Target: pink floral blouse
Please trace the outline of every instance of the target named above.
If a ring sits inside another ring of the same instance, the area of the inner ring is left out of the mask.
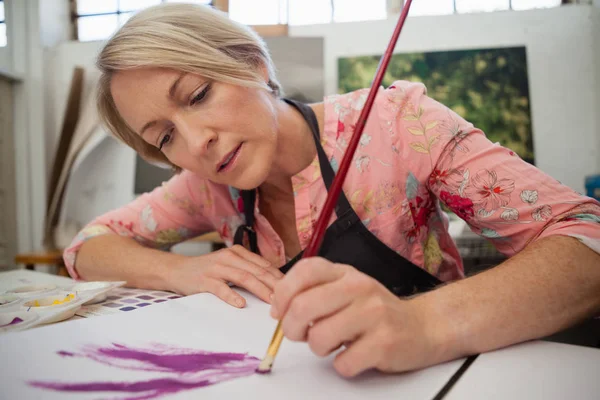
[[[441,202],[467,222],[473,231],[491,241],[499,251],[511,257],[533,241],[551,235],[569,235],[600,253],[600,203],[579,194],[522,160],[511,150],[490,142],[483,133],[451,110],[428,97],[422,84],[399,81],[387,89],[380,89],[344,185],[344,192],[365,226],[383,242],[401,255],[445,282],[464,277],[462,263],[455,244],[448,233],[448,218],[441,208]],[[177,243],[216,229],[229,246],[237,227],[244,222],[241,200],[237,189],[215,184],[184,171],[153,191],[120,208],[99,217],[84,228],[65,251],[64,258],[70,274],[77,279],[76,255],[83,242],[98,235],[115,234],[131,237],[146,246],[166,249]],[[347,94],[330,96],[325,99],[325,117],[322,144],[335,171],[342,158],[368,93],[368,88]],[[311,165],[292,178],[295,200],[296,224],[302,248],[306,247],[327,194],[316,156]],[[259,249],[265,258],[283,265],[286,259],[282,241],[264,216],[255,209]]]

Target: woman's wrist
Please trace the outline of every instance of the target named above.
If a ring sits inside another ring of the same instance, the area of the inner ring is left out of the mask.
[[[415,311],[419,317],[422,325],[424,334],[427,335],[431,348],[431,352],[432,362],[435,364],[463,357],[469,354],[469,350],[466,344],[469,336],[469,325],[461,321],[452,309],[456,307],[451,301],[446,294],[446,288],[440,288],[440,289],[417,296],[408,301],[415,307]]]
[[[156,259],[154,280],[158,286],[162,290],[178,293],[180,285],[178,283],[181,278],[183,270],[190,257],[188,256],[166,252],[159,252],[163,254],[157,255]]]

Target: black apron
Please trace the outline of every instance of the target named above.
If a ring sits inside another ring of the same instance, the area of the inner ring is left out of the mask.
[[[397,296],[407,296],[432,289],[442,281],[412,263],[388,247],[366,228],[352,208],[343,191],[341,191],[335,210],[338,219],[331,225],[327,229],[318,255],[332,262],[347,264],[376,279]],[[317,150],[321,173],[326,186],[329,191],[335,175],[330,163],[320,143],[320,136],[318,122],[312,109],[308,105],[285,99],[287,103],[295,107],[303,116],[312,130]],[[246,224],[239,227],[234,238],[234,244],[243,245],[245,233],[251,251],[259,254],[256,234],[253,228],[256,191],[241,191],[246,220]],[[301,252],[280,269],[286,274],[302,256]]]

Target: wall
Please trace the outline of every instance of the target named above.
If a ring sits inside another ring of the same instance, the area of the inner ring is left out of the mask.
[[[3,47],[0,47],[0,70],[8,71],[12,72],[13,68],[13,60],[12,58],[13,46],[11,46],[10,39],[12,34],[11,30],[12,26],[9,21],[12,14],[12,4],[9,4],[9,2],[5,2],[5,19],[7,22],[7,46]]]
[[[600,9],[588,6],[569,6],[554,9],[527,11],[409,18],[395,52],[407,52],[496,47],[523,45],[527,46],[532,117],[536,163],[540,168],[576,190],[583,191],[583,175],[600,172],[600,139],[598,134],[600,127],[600,72],[596,66],[600,65],[600,41],[593,39],[600,37]],[[380,54],[384,51],[396,21],[391,20],[290,27],[290,35],[298,37],[324,37],[325,93],[330,94],[337,92],[337,61],[339,57],[370,54]],[[76,65],[91,65],[95,55],[101,46],[101,42],[65,42],[46,52],[46,75],[52,100],[47,102],[47,161],[51,162],[64,110],[72,68]]]
[[[45,173],[46,166],[45,153],[45,130],[43,117],[46,111],[43,96],[44,90],[42,34],[40,11],[40,0],[11,0],[6,3],[7,34],[11,53],[12,72],[22,78],[14,87],[14,115],[15,173],[17,208],[16,215],[18,223],[16,235],[18,252],[37,250],[41,248],[46,194]]]
[[[541,169],[578,191],[583,191],[583,176],[600,171],[599,141],[600,116],[597,111],[600,107],[600,71],[598,67],[600,59],[599,31],[600,19],[599,10],[590,6],[567,6],[559,8],[542,10],[409,18],[396,47],[396,53],[525,45],[527,49],[534,144],[536,163]],[[294,36],[322,36],[325,40],[325,90],[328,95],[337,92],[337,58],[346,56],[383,54],[396,22],[395,18],[384,21],[379,21],[291,27],[290,34]]]
[[[46,119],[45,117],[47,131],[46,138],[46,158],[49,172],[51,170],[64,116],[73,70],[77,66],[93,68],[95,58],[103,43],[99,42],[86,42],[66,41],[53,48],[46,49],[45,54],[46,67],[45,71]],[[84,100],[95,83],[89,72],[84,78]]]
[[[4,47],[0,47],[0,70],[8,71],[12,71],[12,55],[11,50],[12,49],[7,46]]]

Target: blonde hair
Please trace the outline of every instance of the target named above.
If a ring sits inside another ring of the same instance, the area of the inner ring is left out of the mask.
[[[249,87],[262,88],[271,91],[278,96],[282,93],[276,77],[274,67],[265,43],[252,29],[229,19],[224,13],[207,6],[188,4],[166,3],[144,9],[128,20],[126,24],[117,31],[100,52],[96,64],[101,73],[99,81],[97,105],[100,118],[114,135],[136,151],[146,160],[159,162],[174,166],[160,150],[144,141],[124,120],[118,112],[110,90],[111,77],[115,72],[147,67],[164,68],[197,74],[212,80]],[[266,68],[270,80],[265,83],[260,68]]]

